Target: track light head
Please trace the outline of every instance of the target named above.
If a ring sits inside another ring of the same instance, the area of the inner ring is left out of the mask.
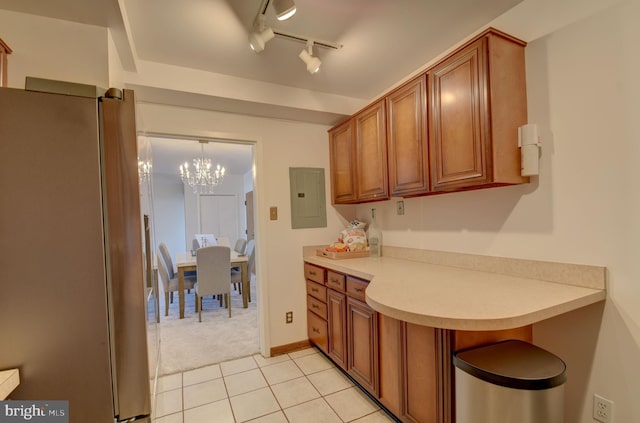
[[[288,19],[293,16],[296,12],[296,6],[294,0],[273,0],[273,6],[276,13],[277,19],[281,21]]]
[[[313,56],[312,48],[313,44],[312,40],[307,42],[307,48],[302,50],[299,55],[300,59],[307,65],[307,70],[310,74],[314,74],[318,72],[321,66],[321,62],[319,58]]]
[[[249,41],[250,47],[255,51],[253,52],[259,53],[263,51],[267,42],[274,38],[275,34],[271,28],[267,28],[260,32],[252,32],[249,37]]]

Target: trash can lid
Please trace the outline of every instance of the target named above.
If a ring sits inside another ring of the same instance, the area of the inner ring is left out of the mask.
[[[469,374],[485,381],[498,385],[516,389],[537,390],[552,388],[563,384],[566,380],[566,365],[560,358],[545,350],[526,342],[518,340],[509,340],[490,345],[467,350],[456,353],[453,358],[455,366]]]

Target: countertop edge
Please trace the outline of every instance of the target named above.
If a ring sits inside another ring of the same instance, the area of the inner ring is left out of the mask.
[[[11,393],[20,383],[19,376],[19,369],[10,369],[8,370],[0,371],[0,400],[6,399]]]
[[[366,294],[366,302],[376,311],[387,316],[410,323],[442,329],[476,331],[492,331],[513,329],[529,325],[600,302],[606,299],[606,291],[597,291],[579,298],[544,309],[515,316],[506,316],[500,319],[483,319],[455,318],[414,313],[388,306],[372,299]]]
[[[418,264],[414,261],[397,258],[365,258],[342,260],[335,260],[306,254],[303,261],[370,281],[370,288],[385,287],[381,289],[374,289],[376,295],[371,296],[368,288],[366,294],[366,301],[375,310],[390,317],[416,324],[444,329],[485,331],[511,329],[532,324],[602,301],[606,300],[606,289],[580,287],[570,283],[566,284],[535,279],[504,275],[499,277],[508,281],[512,280],[528,285],[531,281],[531,287],[541,293],[549,286],[558,285],[565,295],[563,299],[549,301],[546,299],[538,304],[523,305],[521,312],[506,311],[501,315],[497,313],[488,313],[492,317],[468,317],[467,313],[452,313],[444,316],[442,311],[437,315],[426,308],[422,313],[414,304],[413,311],[399,307],[415,296],[421,296],[421,292],[401,293],[394,299],[387,300],[389,281],[395,279],[388,276],[377,278],[376,269],[386,272],[394,266],[405,265],[424,267],[425,272],[438,268],[453,269],[446,272],[463,272],[467,275],[478,275],[480,279],[492,273],[480,270],[461,270],[455,267],[426,263]],[[517,295],[511,294],[513,303],[519,301]],[[457,305],[453,304],[446,309],[455,310]],[[372,273],[363,271],[364,268],[371,269]],[[425,282],[425,292],[429,289]],[[505,289],[510,285],[504,284]]]

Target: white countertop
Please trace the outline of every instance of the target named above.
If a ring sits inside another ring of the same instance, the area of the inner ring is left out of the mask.
[[[472,270],[388,257],[336,260],[305,254],[304,261],[371,281],[366,290],[366,302],[378,312],[400,320],[437,328],[460,330],[498,330],[516,328],[534,323],[604,300],[606,296],[606,290],[483,271]]]

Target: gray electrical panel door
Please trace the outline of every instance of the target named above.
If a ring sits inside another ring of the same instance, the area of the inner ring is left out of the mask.
[[[318,228],[327,226],[326,207],[324,168],[289,168],[290,184],[291,212],[291,219],[292,229],[303,228]]]

